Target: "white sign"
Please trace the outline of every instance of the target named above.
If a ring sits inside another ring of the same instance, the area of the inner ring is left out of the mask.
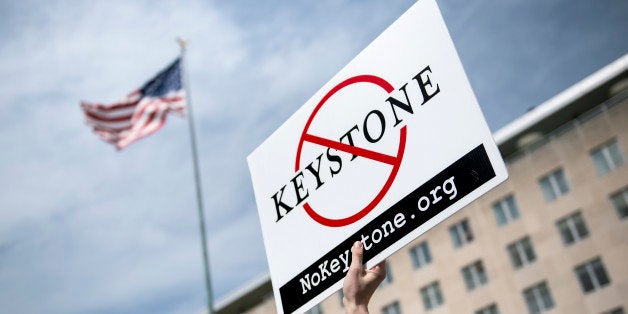
[[[437,6],[434,0],[420,0],[317,92],[287,121],[248,157],[278,312],[306,311],[339,289],[350,262],[350,247],[358,239],[364,243],[366,267],[373,266],[507,178],[505,167],[475,98]]]

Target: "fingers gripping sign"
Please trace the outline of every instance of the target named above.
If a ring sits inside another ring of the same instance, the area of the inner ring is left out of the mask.
[[[386,278],[385,260],[370,269],[366,269],[363,265],[363,254],[364,250],[363,245],[360,241],[356,241],[352,247],[352,261],[348,272],[343,283],[343,301],[346,313],[368,313],[368,304],[371,297],[379,285]]]

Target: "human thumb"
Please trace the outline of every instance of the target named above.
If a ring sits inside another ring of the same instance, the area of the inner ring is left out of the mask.
[[[351,249],[352,253],[352,259],[351,263],[350,268],[351,269],[355,271],[362,271],[363,267],[362,263],[363,261],[363,246],[361,242],[360,241],[356,241],[353,245]]]

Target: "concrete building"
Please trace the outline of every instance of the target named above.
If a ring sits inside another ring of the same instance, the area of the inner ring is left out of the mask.
[[[387,263],[389,277],[378,289],[370,304],[371,313],[479,313],[626,313],[628,307],[628,54],[530,111],[494,134],[495,139],[506,162],[510,176],[508,180],[388,258]],[[269,276],[265,276],[217,304],[217,313],[276,313]],[[344,313],[339,291],[314,308],[311,313]]]

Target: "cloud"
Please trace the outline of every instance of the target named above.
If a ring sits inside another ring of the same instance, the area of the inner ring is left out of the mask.
[[[0,127],[0,145],[9,152],[0,157],[1,184],[7,188],[0,190],[0,256],[0,288],[5,292],[0,298],[2,311],[75,313],[82,312],[169,312],[189,302],[189,310],[204,306],[204,291],[191,163],[186,121],[172,117],[163,131],[119,153],[96,139],[83,124],[77,100],[114,101],[145,81],[178,53],[172,39],[179,34],[190,38],[189,65],[193,99],[199,125],[199,144],[211,248],[214,291],[218,298],[267,269],[245,157],[270,132],[355,53],[356,45],[348,29],[333,30],[333,23],[320,33],[310,28],[308,38],[298,38],[303,29],[281,32],[285,26],[296,22],[292,11],[277,17],[263,29],[242,29],[225,13],[202,1],[193,1],[182,7],[173,2],[133,2],[83,3],[33,1],[14,4],[8,9],[12,31],[3,31],[0,36],[13,39],[0,48],[1,75],[12,79],[0,87],[6,101],[0,110],[5,121]]]
[[[20,16],[9,37],[6,27],[1,35],[13,39],[0,48],[1,75],[12,79],[0,86],[6,100],[0,108],[4,122],[0,127],[0,144],[9,153],[1,155],[0,228],[0,290],[0,310],[11,312],[55,312],[59,313],[111,311],[122,312],[167,312],[189,302],[193,311],[202,306],[204,291],[192,173],[185,120],[173,118],[162,132],[121,153],[98,141],[83,124],[77,100],[87,96],[97,101],[112,101],[140,85],[178,53],[173,37],[184,34],[192,39],[190,46],[216,57],[206,58],[196,67],[210,73],[228,73],[242,61],[247,51],[242,45],[240,30],[211,6],[201,1],[190,2],[183,11],[174,2],[148,3],[78,3],[41,1],[13,4],[9,16]],[[232,214],[222,221],[238,219]],[[162,306],[152,311],[154,303]],[[165,46],[171,49],[152,49]]]
[[[190,39],[187,62],[197,129],[215,296],[219,298],[268,269],[245,157],[352,58],[412,4],[412,0],[343,2],[331,0],[311,1],[138,1],[85,2],[29,0],[0,3],[0,67],[2,103],[0,107],[0,272],[0,312],[53,313],[141,313],[196,312],[205,305],[202,263],[187,121],[173,116],[162,130],[119,153],[89,133],[77,104],[80,99],[111,102],[138,87],[179,54],[174,38],[181,35]],[[545,87],[543,96],[552,90],[553,74],[564,72],[600,46],[613,48],[589,68],[608,62],[620,51],[626,52],[626,42],[608,44],[624,33],[627,10],[592,10],[595,20],[583,28],[564,29],[565,22],[589,8],[586,4],[566,11],[564,6],[547,5],[552,19],[530,32],[549,31],[544,42],[535,42],[529,32],[518,33],[507,20],[514,11],[524,26],[545,15],[503,4],[487,16],[494,3],[474,3],[468,7],[439,2],[480,101],[491,123],[499,125],[519,115],[523,105],[536,104],[535,88]],[[562,42],[549,48],[556,56],[539,69],[530,65],[563,30],[573,40],[578,33],[597,47],[578,46],[559,63]],[[620,26],[602,28],[604,19]],[[523,44],[532,42],[527,51],[517,51]],[[568,71],[568,80],[578,75]]]

